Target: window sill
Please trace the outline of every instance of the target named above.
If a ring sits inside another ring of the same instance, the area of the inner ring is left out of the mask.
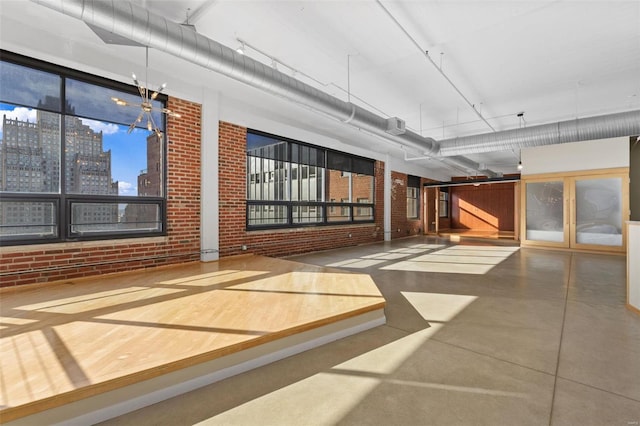
[[[246,235],[257,235],[281,233],[290,233],[314,231],[319,231],[352,228],[360,228],[373,227],[378,228],[378,225],[374,222],[369,222],[365,223],[354,223],[335,225],[323,225],[283,228],[264,229],[254,230],[246,230]]]
[[[26,245],[8,246],[0,247],[0,254],[6,254],[20,252],[44,251],[53,250],[61,250],[79,248],[90,248],[108,246],[117,246],[135,244],[163,243],[168,241],[168,236],[159,236],[157,237],[127,238],[123,239],[97,240],[89,241],[65,242]]]

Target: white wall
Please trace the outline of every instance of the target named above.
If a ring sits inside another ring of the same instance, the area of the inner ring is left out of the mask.
[[[637,261],[640,257],[640,222],[628,222],[628,251],[627,255],[628,275],[628,288],[627,303],[632,307],[639,311],[640,311],[640,262]]]
[[[547,173],[629,167],[629,137],[614,138],[586,141],[527,148],[521,149],[521,160],[523,165],[522,176]]]
[[[203,87],[202,97],[201,138],[201,255],[201,261],[213,261],[219,259],[219,199],[218,195],[219,189],[218,169],[219,159],[219,128],[218,124],[219,108],[219,93]]]

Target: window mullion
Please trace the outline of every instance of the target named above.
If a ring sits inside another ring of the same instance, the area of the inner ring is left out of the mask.
[[[59,229],[60,233],[59,238],[64,239],[69,238],[70,215],[67,204],[66,195],[66,181],[67,177],[66,168],[67,157],[66,152],[66,122],[65,118],[67,113],[66,108],[66,78],[62,77],[61,79],[61,103],[62,111],[60,115],[60,134],[59,147],[60,151],[59,170],[59,183],[58,194],[60,199],[59,206],[60,210],[58,216]]]

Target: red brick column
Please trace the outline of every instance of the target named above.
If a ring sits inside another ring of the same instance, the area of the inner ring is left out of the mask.
[[[392,239],[422,234],[422,217],[423,213],[422,204],[422,199],[419,200],[420,205],[419,212],[419,216],[416,220],[407,218],[407,189],[408,175],[403,173],[392,171],[391,176],[392,181],[391,200],[391,232]],[[420,190],[419,197],[422,192]]]

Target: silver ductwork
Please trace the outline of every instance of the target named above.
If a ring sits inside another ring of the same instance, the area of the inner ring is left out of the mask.
[[[629,136],[640,134],[640,110],[626,112],[607,115],[573,119],[561,122],[484,134],[441,140],[439,155],[444,156],[455,156],[509,150],[553,144]]]
[[[409,130],[397,135],[387,132],[388,120],[352,103],[343,101],[317,89],[217,42],[197,33],[192,29],[166,19],[130,2],[117,0],[30,0],[37,3],[83,21],[93,28],[97,27],[142,45],[148,46],[222,74],[249,85],[300,104],[349,124],[410,148],[425,155],[437,155],[439,148],[438,144],[434,139],[421,136]],[[446,162],[471,171],[479,171],[479,164],[466,158],[452,156]],[[482,170],[483,174],[495,176],[492,170]]]
[[[421,136],[409,130],[397,136],[388,132],[388,119],[377,115],[352,103],[343,101],[317,89],[217,42],[197,33],[192,29],[168,20],[130,2],[115,0],[30,0],[36,3],[58,11],[83,21],[92,27],[100,28],[143,45],[148,46],[225,75],[249,85],[300,104],[351,125],[360,128],[394,142],[413,149],[425,155],[436,156],[439,150],[439,145],[434,139]],[[469,172],[475,172],[492,177],[497,176],[493,170],[481,169],[480,164],[461,156],[451,156],[442,162]]]
[[[193,29],[168,20],[128,1],[120,0],[30,0],[35,3],[42,5],[83,21],[93,28],[99,28],[142,45],[148,46],[201,66],[329,116],[379,136],[387,140],[413,149],[424,156],[437,158],[446,164],[463,172],[473,172],[493,178],[497,174],[462,155],[509,150],[551,144],[640,134],[640,111],[571,120],[557,123],[444,140],[440,142],[405,129],[403,134],[394,134],[388,131],[389,120],[360,107],[334,97],[217,42],[197,33]]]

